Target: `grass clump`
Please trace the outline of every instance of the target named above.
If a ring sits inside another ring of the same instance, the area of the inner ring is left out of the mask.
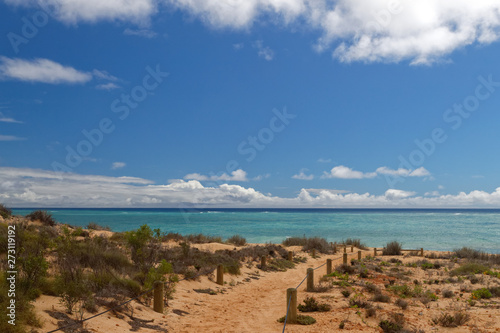
[[[396,241],[391,241],[393,242],[387,243],[386,247],[384,247],[383,251],[383,255],[401,255],[402,245],[402,244]]]
[[[385,295],[381,293],[380,293],[373,295],[372,301],[376,302],[389,303],[391,299],[388,295]]]
[[[56,221],[47,211],[38,210],[32,212],[26,216],[29,220],[34,221],[40,221],[43,225],[50,226],[55,226],[57,222]]]
[[[385,333],[395,333],[402,332],[404,328],[405,322],[404,315],[400,313],[391,313],[391,318],[379,321],[379,326],[383,331]]]
[[[306,297],[306,298],[303,302],[305,303],[303,304],[299,304],[297,308],[298,308],[299,311],[304,312],[317,312],[315,311],[322,312],[327,312],[331,310],[331,306],[329,304],[323,303],[318,303],[316,299],[313,297]]]
[[[301,314],[297,315],[297,324],[304,325],[311,325],[315,323],[316,323],[316,321],[313,317],[305,315],[299,315]],[[279,324],[280,323],[284,323],[286,317],[284,316],[278,319]]]
[[[452,298],[454,295],[453,291],[446,289],[448,290],[444,290],[443,289],[442,294],[444,298]]]
[[[93,222],[91,222],[87,225],[87,229],[89,230],[102,231],[111,231],[111,228],[108,226],[101,226]]]
[[[451,271],[450,274],[452,276],[458,276],[482,273],[489,270],[489,267],[481,263],[475,262],[470,262],[464,264],[457,268]]]
[[[402,309],[402,310],[406,310],[408,306],[408,301],[402,299],[398,299],[395,301],[395,305],[396,305]]]
[[[331,249],[329,244],[326,239],[318,237],[313,237],[309,238],[303,237],[289,237],[282,242],[282,245],[287,246],[302,246],[302,251],[310,251],[314,249],[321,253],[331,253]]]
[[[239,235],[235,235],[227,239],[227,243],[232,244],[238,246],[243,246],[247,244],[246,239]]]
[[[466,324],[470,319],[470,315],[464,312],[460,311],[461,312],[456,312],[453,314],[443,313],[437,317],[433,318],[432,320],[433,324],[442,326],[443,327],[457,327]]]
[[[493,295],[492,294],[487,288],[481,288],[479,289],[473,290],[471,294],[471,298],[477,300],[483,299],[487,299],[492,298]]]
[[[11,216],[12,214],[12,213],[11,209],[10,209],[3,204],[0,203],[0,216],[5,219]]]
[[[362,250],[368,250],[368,249],[365,244],[361,243],[361,240],[359,239],[354,239],[348,238],[342,243],[345,245],[351,245]]]

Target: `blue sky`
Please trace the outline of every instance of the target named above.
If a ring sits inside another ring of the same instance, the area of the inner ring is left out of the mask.
[[[500,207],[500,185],[498,145],[500,137],[500,69],[498,65],[500,30],[500,5],[495,1],[481,2],[455,1],[452,8],[448,1],[372,1],[370,5],[357,1],[254,0],[242,1],[137,0],[102,3],[97,1],[75,2],[64,0],[7,0],[0,3],[0,200],[10,206],[152,207],[205,206],[222,207]]]

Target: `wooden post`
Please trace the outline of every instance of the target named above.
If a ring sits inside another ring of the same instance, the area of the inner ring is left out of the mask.
[[[374,249],[374,256],[375,258],[377,254],[377,250],[375,247]]]
[[[333,250],[335,254],[337,251],[337,247],[336,242],[333,246]]]
[[[267,255],[266,257],[265,255],[261,257],[261,269],[266,267],[266,263]]]
[[[353,245],[351,245],[351,251],[352,253],[354,248]]]
[[[331,274],[332,272],[332,259],[327,259],[327,274]]]
[[[291,323],[292,324],[297,322],[297,290],[294,288],[289,288],[287,289],[286,298],[286,310],[288,313],[287,319],[287,323]]]
[[[314,248],[312,251],[312,257],[315,258],[316,256],[316,251]]]
[[[346,253],[347,252],[346,247],[344,244],[344,253]]]
[[[307,286],[306,291],[311,292],[314,290],[314,269],[312,268],[308,268],[307,271]]]
[[[164,286],[163,282],[157,280],[154,284],[154,302],[153,307],[154,311],[159,313],[163,313],[164,307],[164,298],[163,300],[164,292]]]
[[[361,255],[362,257],[361,252],[363,251],[358,250],[358,260],[361,260]]]
[[[220,285],[224,285],[223,274],[223,265],[219,264],[217,268],[217,281],[216,283]]]
[[[343,256],[343,264],[347,264],[347,253],[344,253]]]
[[[294,252],[290,251],[288,253],[288,259],[289,261],[293,261],[293,253]]]
[[[420,250],[422,258],[424,256],[424,252],[422,247]]]

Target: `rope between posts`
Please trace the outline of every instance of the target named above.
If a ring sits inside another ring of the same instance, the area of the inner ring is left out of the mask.
[[[60,327],[56,329],[52,330],[46,333],[51,333],[59,331],[73,326],[84,322],[102,315],[111,311],[113,311],[132,301],[137,299],[148,293],[149,293],[154,290],[154,286],[139,295],[128,300],[112,308],[82,320],[74,322],[65,326]],[[215,268],[208,272],[200,273],[189,279],[193,279],[199,276],[205,274],[209,274],[213,272],[216,268]],[[171,281],[166,281],[162,283],[164,284],[168,284],[172,282]],[[180,282],[184,280],[187,280],[186,276],[185,278],[179,280],[176,282]]]

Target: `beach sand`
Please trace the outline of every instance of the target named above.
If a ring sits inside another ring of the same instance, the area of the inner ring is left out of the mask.
[[[308,257],[307,262],[298,264],[285,272],[265,272],[256,267],[256,262],[251,268],[244,264],[240,276],[224,275],[226,284],[222,287],[204,276],[197,281],[182,281],[177,284],[174,299],[169,301],[164,314],[156,313],[149,307],[134,301],[130,304],[134,309],[134,316],[144,320],[153,320],[148,324],[160,326],[170,332],[281,332],[284,325],[276,320],[286,314],[286,288],[296,288],[306,275],[307,268],[315,268],[325,263],[327,258],[334,259],[333,266],[340,265],[342,253],[331,255],[321,255],[313,260],[309,253],[300,252],[300,247],[290,247],[289,250],[300,256]],[[468,290],[500,284],[498,278],[485,276],[481,283],[473,285],[468,281],[458,284],[423,284],[423,280],[446,279],[445,266],[438,270],[424,270],[420,268],[407,268],[412,274],[408,283],[418,280],[424,288],[435,292],[439,299],[425,305],[416,299],[408,299],[409,307],[404,311],[393,303],[398,297],[384,289],[384,285],[390,277],[382,273],[363,280],[373,283],[381,288],[384,294],[390,295],[391,303],[374,303],[377,308],[375,317],[367,318],[365,310],[350,307],[348,299],[341,294],[342,290],[348,289],[368,299],[372,296],[361,287],[354,284],[348,288],[335,287],[327,292],[319,293],[306,292],[306,281],[298,289],[298,305],[308,296],[314,296],[319,302],[331,305],[331,311],[306,313],[318,320],[315,324],[307,326],[287,323],[286,332],[331,332],[342,331],[338,326],[344,320],[344,330],[354,332],[384,332],[378,325],[381,320],[389,318],[391,313],[403,313],[406,323],[406,328],[419,332],[500,332],[500,321],[499,298],[477,301],[473,307],[466,305],[471,293],[460,292],[460,288]],[[106,333],[131,331],[130,318],[122,313],[120,318],[110,312],[86,322],[85,326],[89,331]],[[65,312],[57,297],[41,296],[35,303],[36,312],[42,320],[44,332],[57,328],[57,320],[49,315],[45,310]],[[433,324],[431,320],[444,312],[451,314],[458,310],[464,311],[472,317],[466,325],[453,328],[446,328]],[[203,250],[234,249],[233,245],[211,243],[191,245]],[[421,257],[401,256],[384,256],[379,258],[386,262],[395,257],[405,263],[421,260]],[[326,265],[314,271],[315,284],[318,284],[322,275],[326,274]],[[454,294],[453,298],[443,298],[441,292],[445,289],[450,289]],[[214,295],[195,292],[195,289],[209,289],[218,292]],[[428,261],[446,263],[450,268],[458,265],[442,259]],[[157,332],[162,330],[158,329],[139,328],[138,332]],[[374,254],[372,250],[363,251],[363,256]],[[166,247],[176,246],[176,243],[169,242]],[[92,315],[85,312],[84,319]],[[361,279],[354,277],[358,283]]]

